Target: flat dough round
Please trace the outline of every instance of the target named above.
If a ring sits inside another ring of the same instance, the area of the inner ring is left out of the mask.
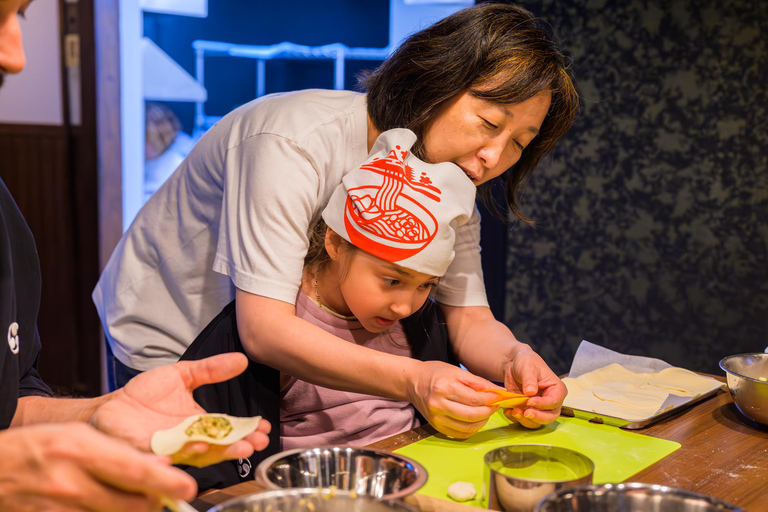
[[[151,440],[151,450],[158,455],[171,455],[177,453],[187,442],[198,441],[220,445],[229,445],[244,438],[256,430],[261,420],[261,416],[251,417],[235,417],[220,413],[207,413],[191,416],[172,428],[155,432]],[[231,431],[218,438],[196,433],[190,435],[185,432],[194,423],[200,420],[204,421],[213,418],[224,418],[231,424]]]
[[[650,382],[652,385],[668,389],[670,393],[680,396],[695,396],[709,392],[713,389],[712,379],[704,377],[686,369],[677,367],[673,367],[664,369],[657,373],[653,374],[653,378]]]
[[[710,391],[721,385],[718,381],[678,367],[667,368],[657,373],[636,373],[614,363],[575,378],[563,378],[569,391],[563,404],[567,407],[630,420],[641,420],[649,418],[658,413],[670,394],[685,397],[693,397]]]
[[[475,498],[476,494],[476,488],[471,482],[456,481],[449,485],[447,491],[449,497],[454,500],[460,502],[468,501]]]
[[[617,381],[609,381],[599,385],[592,386],[591,391],[597,398],[603,401],[619,403],[627,407],[639,409],[647,409],[651,408],[657,410],[666,399],[670,391],[654,387],[640,387],[635,384]]]

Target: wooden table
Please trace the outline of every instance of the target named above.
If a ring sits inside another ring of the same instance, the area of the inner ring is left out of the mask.
[[[635,432],[681,443],[680,449],[631,477],[629,481],[663,485],[711,495],[736,505],[749,512],[768,512],[768,429],[749,423],[736,409],[728,392],[720,392],[715,396],[663,422]],[[191,503],[197,510],[202,511],[233,497],[263,491],[262,487],[254,482],[246,482],[232,487],[207,493]],[[436,432],[429,426],[408,431],[371,445],[374,448],[394,450],[434,434]],[[414,503],[424,510],[440,510],[427,501]],[[479,509],[462,505],[462,509],[470,511]],[[440,507],[447,511],[450,506],[445,501],[446,507]]]

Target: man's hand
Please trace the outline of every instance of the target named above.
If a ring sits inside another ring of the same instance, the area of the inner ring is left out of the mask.
[[[505,369],[505,386],[508,390],[531,397],[523,408],[504,409],[504,413],[508,419],[515,421],[528,428],[537,428],[544,424],[549,424],[555,421],[559,415],[563,401],[567,393],[567,389],[565,385],[551,370],[539,355],[529,348],[517,353],[512,361],[508,362]]]
[[[160,496],[188,501],[194,498],[197,489],[194,479],[182,471],[169,466],[168,458],[139,452],[123,441],[106,436],[84,423],[68,423],[19,427],[0,432],[0,510],[5,512],[64,511],[144,512],[161,510]]]
[[[141,450],[149,451],[151,438],[155,431],[171,428],[190,416],[206,412],[193,400],[192,391],[202,385],[225,381],[242,373],[248,366],[247,356],[239,353],[227,353],[196,361],[184,361],[145,372],[130,380],[126,386],[107,396],[108,400],[96,410],[90,420],[91,424],[107,434],[124,439]],[[248,457],[256,450],[263,450],[268,444],[268,434],[271,428],[268,421],[262,420],[257,430],[244,439],[227,446],[210,445],[203,442],[189,442],[173,458],[174,463],[203,466],[227,460]]]

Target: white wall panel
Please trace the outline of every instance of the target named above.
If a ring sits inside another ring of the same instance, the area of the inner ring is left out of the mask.
[[[20,19],[27,63],[25,71],[18,75],[7,75],[4,86],[0,90],[0,123],[19,124],[62,125],[63,121],[60,45],[59,9],[57,1],[53,0],[33,1],[26,13],[26,19]]]

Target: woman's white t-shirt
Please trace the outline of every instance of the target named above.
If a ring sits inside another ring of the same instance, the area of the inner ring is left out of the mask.
[[[264,96],[229,113],[203,136],[177,170],[147,202],[117,245],[92,295],[115,357],[130,368],[145,370],[176,362],[202,329],[232,300],[236,289],[294,304],[300,284],[304,257],[308,246],[308,235],[341,178],[367,158],[367,119],[365,95],[348,91],[310,90]],[[487,306],[480,259],[480,216],[476,210],[471,220],[457,231],[454,261],[440,282],[436,298],[443,304],[458,306]]]

